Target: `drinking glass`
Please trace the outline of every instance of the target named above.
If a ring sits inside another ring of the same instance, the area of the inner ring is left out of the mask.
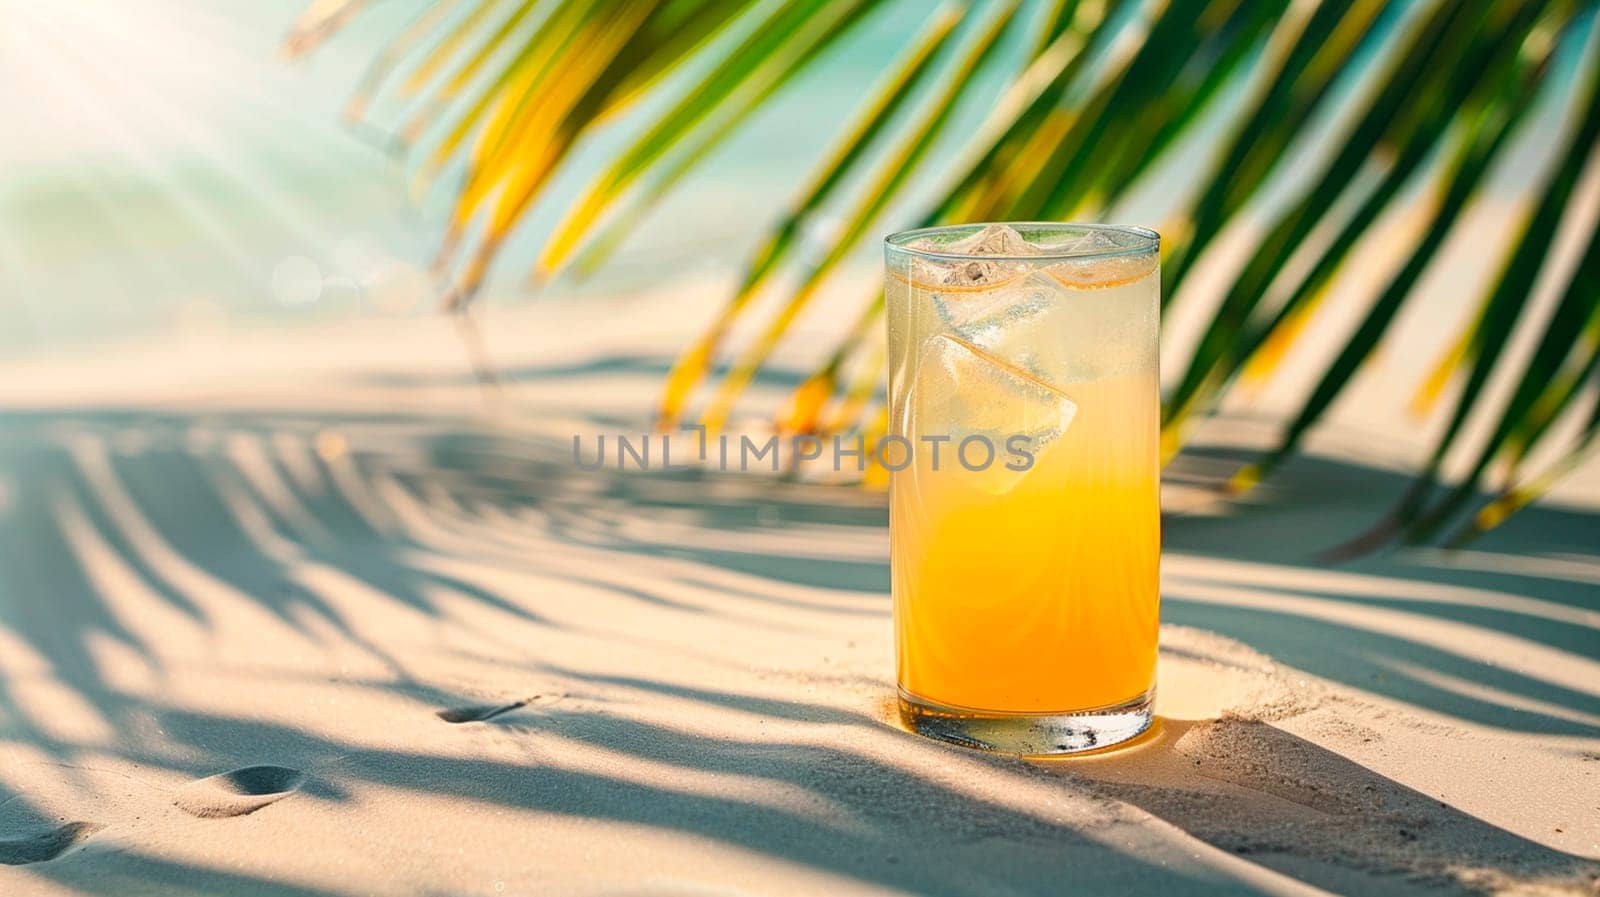
[[[900,715],[917,733],[977,748],[1024,755],[1062,754],[1107,747],[1138,735],[1150,724],[1157,653],[1159,594],[1158,234],[1143,228],[1086,224],[1012,223],[931,228],[895,234],[885,239],[890,428],[879,453],[891,475],[891,562]]]

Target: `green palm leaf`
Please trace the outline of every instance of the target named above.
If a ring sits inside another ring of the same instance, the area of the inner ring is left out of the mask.
[[[1346,229],[1344,241],[1357,236],[1395,195],[1426,153],[1426,143],[1440,138],[1439,119],[1477,83],[1476,73],[1498,53],[1503,60],[1532,23],[1534,5],[1521,5],[1522,31],[1479,29],[1480,22],[1464,2],[1440,4],[1434,16],[1418,24],[1420,36],[1411,52],[1393,62],[1335,157],[1324,168],[1312,188],[1279,219],[1227,293],[1171,398],[1164,416],[1167,427],[1181,427],[1188,416],[1215,394],[1240,360],[1232,348],[1261,303],[1272,295],[1271,287],[1298,252],[1302,252],[1319,224],[1360,181],[1358,174],[1375,156],[1390,173],[1358,214],[1357,229]],[[1431,120],[1419,121],[1406,115],[1408,87],[1420,83],[1441,97],[1429,105]],[[1397,145],[1403,147],[1400,160],[1391,167],[1380,159]]]
[[[913,41],[903,60],[893,70],[881,86],[868,98],[841,139],[755,254],[729,306],[735,306],[761,285],[788,253],[805,219],[830,198],[837,187],[931,71],[939,51],[945,46],[961,17],[958,9],[947,6],[943,13],[932,17],[921,35]],[[586,273],[596,268],[641,218],[648,205],[658,200],[688,168],[681,162],[654,179],[641,201],[634,203],[626,214],[616,216],[616,223],[596,239],[579,264]],[[575,242],[585,228],[576,223],[568,226],[575,233],[565,241],[553,237],[551,246]],[[701,157],[711,146],[703,145],[684,155],[692,160]],[[558,259],[547,249],[545,264],[551,268]]]
[[[932,148],[975,75],[992,57],[992,53],[1014,18],[1016,3],[1005,5],[957,65],[945,89],[930,102],[887,153],[859,193],[859,199],[845,215],[841,232],[822,259],[808,268],[801,281],[754,343],[740,358],[724,380],[704,417],[708,428],[722,427],[737,397],[777,345],[788,328],[818,289],[829,272],[838,265],[904,186],[918,161]]]
[[[1575,396],[1576,390],[1560,390],[1565,394],[1549,407],[1540,407],[1539,399],[1555,385],[1557,373],[1572,354],[1581,334],[1600,321],[1600,302],[1596,302],[1595,284],[1600,282],[1600,230],[1595,231],[1584,259],[1572,278],[1499,421],[1466,474],[1461,477],[1453,491],[1411,527],[1410,537],[1414,540],[1426,538],[1438,530],[1473,497],[1474,490],[1492,461],[1503,451],[1512,448],[1509,444],[1513,435],[1525,427],[1529,437],[1514,450],[1520,458]],[[1596,353],[1591,350],[1578,383],[1592,373]]]
[[[1010,194],[1022,176],[1021,159],[1031,158],[1030,145],[1044,145],[1064,131],[1069,118],[1058,111],[1061,101],[1098,52],[1106,47],[1120,31],[1119,13],[1126,5],[1124,0],[1110,0],[1106,4],[1084,3],[1076,7],[1071,28],[1061,33],[1035,53],[1031,63],[1009,87],[973,142],[972,160],[956,168],[960,172],[938,202],[915,223],[918,228],[948,220],[960,211],[965,218],[1000,218],[1001,197]]]
[[[1489,291],[1476,318],[1467,353],[1474,359],[1472,374],[1457,402],[1450,420],[1424,468],[1392,512],[1352,544],[1357,548],[1374,544],[1415,523],[1424,510],[1449,451],[1469,417],[1524,308],[1553,241],[1555,229],[1570,200],[1580,172],[1600,132],[1600,110],[1595,109],[1600,97],[1600,54],[1594,54],[1584,87],[1576,99],[1583,119],[1570,136],[1558,164],[1545,185],[1538,206],[1525,225],[1494,286]],[[1437,521],[1428,522],[1427,530],[1437,529]]]
[[[1461,547],[1499,525],[1516,513],[1545,495],[1564,477],[1589,458],[1600,442],[1600,395],[1596,396],[1590,417],[1575,445],[1560,459],[1538,475],[1517,486],[1504,490],[1476,514],[1471,521],[1449,539],[1446,544],[1453,548]]]
[[[1373,24],[1385,5],[1377,0],[1366,2],[1328,2],[1319,4],[1296,35],[1288,51],[1266,63],[1262,90],[1247,115],[1243,116],[1216,165],[1201,182],[1207,186],[1190,211],[1163,235],[1168,250],[1163,263],[1163,301],[1170,303],[1191,264],[1277,168],[1290,144],[1328,96],[1335,81],[1345,72],[1354,54],[1365,49],[1374,32]]]
[[[422,109],[414,113],[398,133],[402,146],[410,146],[433,125],[448,106],[468,88],[539,4],[539,0],[521,0],[490,34],[479,43],[472,52],[463,54],[441,85],[428,97]],[[443,66],[450,47],[442,46],[434,51]]]
[[[1287,428],[1277,448],[1265,458],[1242,470],[1235,482],[1241,486],[1254,483],[1284,459],[1335,398],[1359,366],[1370,355],[1473,196],[1499,151],[1504,147],[1529,106],[1536,73],[1548,62],[1548,42],[1538,44],[1544,55],[1523,60],[1525,70],[1511,89],[1482,110],[1474,127],[1465,132],[1447,174],[1443,195],[1422,237],[1412,249],[1404,265],[1376,299],[1359,327],[1314,389],[1309,400]],[[1299,301],[1323,285],[1352,243],[1351,235],[1365,229],[1374,211],[1371,200],[1398,188],[1395,175],[1408,169],[1399,164],[1353,219],[1286,306],[1276,322],[1279,326]],[[1245,340],[1248,352],[1261,343],[1262,337]]]
[[[1512,331],[1526,307],[1539,271],[1544,267],[1559,224],[1570,201],[1584,167],[1600,134],[1600,54],[1595,54],[1580,102],[1585,110],[1581,124],[1570,137],[1560,163],[1546,187],[1543,195],[1497,285],[1486,301],[1468,348],[1473,366],[1444,433],[1419,478],[1420,489],[1413,490],[1413,496],[1420,496],[1437,477],[1447,454],[1461,430],[1508,343]],[[1448,499],[1412,532],[1415,538],[1435,528],[1441,518],[1463,499]],[[1416,512],[1416,498],[1401,506],[1401,523],[1406,523]],[[1580,282],[1580,300],[1593,301],[1593,281]],[[1478,467],[1468,478],[1474,481],[1482,469]]]
[[[699,135],[705,138],[684,153],[689,160],[700,159],[764,101],[801,71],[867,9],[866,0],[851,0],[820,6],[800,0],[793,0],[778,10],[693,91],[688,94],[624,151],[607,171],[600,175],[576,203],[547,245],[539,267],[551,274],[582,236],[629,187],[681,145]],[[658,198],[687,167],[683,167],[649,194]],[[636,221],[644,210],[636,206],[621,220]]]
[[[904,63],[872,98],[834,155],[819,168],[793,208],[759,249],[747,267],[742,282],[705,333],[682,354],[669,375],[658,414],[661,423],[668,426],[677,419],[690,393],[703,379],[729,328],[770,274],[794,246],[802,223],[835,191],[889,121],[892,112],[906,102],[950,38],[961,17],[953,7],[945,15],[934,18],[922,36],[912,44]]]
[[[1593,426],[1566,445],[1562,461],[1525,478],[1522,461],[1586,400],[1600,364],[1600,329],[1592,242],[1528,354],[1511,351],[1511,332],[1531,315],[1533,283],[1551,265],[1558,228],[1579,202],[1577,186],[1600,138],[1600,45],[1571,26],[1595,21],[1599,0],[1540,0],[1496,4],[1451,0],[1405,5],[1372,0],[1019,0],[930,11],[922,30],[891,63],[789,204],[776,210],[722,310],[679,360],[667,382],[660,417],[676,420],[719,359],[727,332],[758,295],[785,281],[774,315],[716,385],[703,420],[716,426],[849,254],[873,233],[934,145],[955,145],[956,160],[904,224],[1100,215],[1199,136],[1212,145],[1164,225],[1163,306],[1203,303],[1212,310],[1165,406],[1163,440],[1176,448],[1193,417],[1208,412],[1240,381],[1269,375],[1323,303],[1366,302],[1355,327],[1286,424],[1275,449],[1240,473],[1236,486],[1254,483],[1295,452],[1381,343],[1513,144],[1535,96],[1567,98],[1579,111],[1523,226],[1490,250],[1505,256],[1467,331],[1424,384],[1414,407],[1425,412],[1456,378],[1463,380],[1439,439],[1407,497],[1358,547],[1373,547],[1398,532],[1427,537],[1467,506],[1497,459],[1507,471],[1499,492],[1460,534],[1470,538],[1534,499],[1594,446]],[[453,303],[464,303],[482,281],[505,238],[540,200],[587,139],[611,121],[631,116],[635,134],[567,208],[536,262],[539,277],[594,271],[651,210],[761,108],[798,82],[827,49],[896,0],[481,0],[446,14],[447,0],[431,7],[383,51],[357,93],[360,108],[392,79],[417,103],[399,129],[400,143],[418,148],[417,183],[433,183],[454,162],[463,169],[441,265],[454,273]],[[873,420],[882,294],[874,291],[847,332],[790,398],[779,425],[797,431],[837,430]],[[1357,253],[1421,186],[1426,184],[1420,226],[1399,266],[1370,297],[1337,290]],[[1428,507],[1467,421],[1485,410],[1486,385],[1509,368],[1514,389],[1464,475]],[[1190,274],[1247,219],[1266,227],[1218,295],[1207,296]],[[318,0],[294,26],[285,47],[300,53],[332,36],[363,4],[358,0]],[[957,134],[951,124],[984,72],[1014,51],[1019,62],[982,126]],[[839,232],[810,260],[795,251],[807,220],[841,202]],[[1581,88],[1557,62],[1569,50],[1588,54]],[[1310,145],[1328,118],[1339,123],[1331,147]],[[463,246],[479,220],[483,237]]]

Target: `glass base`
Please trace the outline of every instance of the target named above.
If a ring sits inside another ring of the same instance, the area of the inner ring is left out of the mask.
[[[974,749],[1024,756],[1051,756],[1103,750],[1134,738],[1149,728],[1152,720],[1153,689],[1123,704],[1082,712],[1059,714],[1007,713],[945,706],[919,698],[899,689],[899,712],[903,724],[916,734]]]

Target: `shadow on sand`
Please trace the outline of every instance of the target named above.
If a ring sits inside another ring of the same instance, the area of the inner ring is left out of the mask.
[[[1257,887],[1213,862],[1170,868],[1104,833],[1137,833],[1125,806],[1136,807],[1235,857],[1334,891],[1405,892],[1420,885],[1491,889],[1500,875],[1535,878],[1593,874],[1594,865],[1505,832],[1265,723],[1173,720],[1135,751],[1058,766],[949,752],[949,763],[1001,772],[1067,801],[1099,801],[1095,827],[923,775],[893,760],[896,752],[942,751],[888,726],[853,696],[843,706],[761,696],[748,668],[727,673],[742,689],[527,662],[529,672],[582,687],[640,694],[821,732],[827,737],[736,740],[583,704],[506,704],[451,731],[487,726],[550,751],[572,742],[718,781],[749,780],[805,798],[781,807],[713,789],[700,792],[551,763],[518,763],[364,747],[270,723],[174,707],[107,682],[95,648],[107,640],[156,664],[158,653],[127,619],[122,604],[132,592],[203,631],[219,627],[218,606],[246,602],[315,646],[337,637],[383,660],[390,674],[366,686],[445,709],[462,696],[418,676],[306,571],[336,571],[384,607],[441,620],[465,603],[555,637],[575,627],[571,614],[464,571],[465,565],[583,585],[646,612],[754,622],[773,631],[805,631],[807,617],[888,619],[882,501],[851,492],[746,479],[574,472],[555,449],[488,432],[433,426],[402,414],[357,418],[285,413],[83,411],[0,413],[0,628],[12,647],[0,663],[0,742],[26,744],[68,767],[87,750],[109,750],[66,736],[22,693],[43,670],[111,730],[162,734],[112,742],[125,761],[197,777],[269,760],[316,772],[293,800],[342,801],[365,784],[680,831],[885,887],[930,894],[1055,893],[1065,880],[1091,891],[1233,892]],[[1593,692],[1439,647],[1417,625],[1436,620],[1595,659],[1593,558],[1557,562],[1535,552],[1600,545],[1600,518],[1574,511],[1534,508],[1477,549],[1519,562],[1483,575],[1442,564],[1437,557],[1397,551],[1328,572],[1309,558],[1371,520],[1374,495],[1394,495],[1399,475],[1326,461],[1303,460],[1251,509],[1167,521],[1168,552],[1236,562],[1208,571],[1178,566],[1165,591],[1164,619],[1216,631],[1315,675],[1473,722],[1517,731],[1600,736],[1600,701]],[[24,868],[91,894],[138,892],[135,881],[170,883],[166,891],[310,896],[324,892],[130,852],[80,850]],[[48,811],[0,785],[0,839],[51,825]],[[430,712],[395,725],[449,727]],[[1394,616],[1340,617],[1340,607],[1380,611]],[[1423,882],[1381,876],[1402,869],[1426,874]]]

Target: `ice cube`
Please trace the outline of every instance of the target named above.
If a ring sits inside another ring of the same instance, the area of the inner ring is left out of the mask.
[[[1038,256],[1044,251],[1028,241],[1012,228],[1003,224],[990,224],[975,234],[947,245],[942,251],[947,253],[977,256]]]
[[[1158,263],[1155,252],[1136,251],[1136,246],[1104,230],[1092,229],[1040,248],[1057,259],[1050,270],[1065,286],[1098,288],[1122,285],[1138,279],[1154,271]]]
[[[934,294],[932,300],[942,322],[958,336],[982,348],[991,349],[1011,333],[1048,311],[1053,303],[1060,301],[1061,284],[1048,274],[1033,270],[1014,282],[986,290],[945,291]],[[1007,358],[1016,365],[1019,359]]]
[[[1003,224],[990,224],[971,236],[955,242],[941,243],[926,239],[913,241],[906,246],[913,250],[949,256],[967,256],[971,258],[915,259],[913,266],[915,279],[923,284],[961,287],[980,287],[1002,282],[1015,276],[1018,271],[1015,266],[996,261],[992,257],[1023,257],[1040,255],[1042,250],[1029,242],[1013,229]]]
[[[990,290],[937,292],[930,298],[939,316],[938,327],[1037,379],[1057,388],[1135,368],[1148,356],[1148,329],[1155,304],[1148,298],[1114,290],[1087,290],[1063,283],[1055,268],[1031,271],[1015,281]]]
[[[919,265],[918,280],[934,285],[961,288],[979,287],[1003,282],[1015,274],[1000,263],[986,259],[971,259],[958,261],[923,262]]]
[[[905,422],[903,432],[915,442],[914,477],[942,476],[995,494],[1011,490],[1039,460],[1043,451],[1064,434],[1076,414],[1077,406],[1064,391],[960,337],[943,334],[930,338],[923,347],[912,395],[905,406],[916,418]],[[949,437],[940,446],[938,471],[933,470],[932,446],[921,437]],[[961,454],[962,442],[971,437],[983,437],[992,453],[977,441]],[[1020,447],[1031,455],[1031,463],[1013,450]],[[983,466],[975,471],[962,464],[963,456],[971,466]]]
[[[931,332],[948,333],[1054,387],[1131,371],[1153,362],[1151,337],[1156,313],[1152,260],[1139,260],[1144,267],[1132,280],[1112,279],[1127,273],[1122,264],[1133,259],[1082,259],[1024,272],[1010,281],[986,288],[931,287],[927,300],[936,315],[930,323]]]

